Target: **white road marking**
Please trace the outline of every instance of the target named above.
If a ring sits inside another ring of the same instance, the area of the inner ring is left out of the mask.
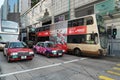
[[[64,62],[63,63],[65,64],[75,62],[80,60],[78,59],[73,60]]]
[[[20,71],[14,72],[3,74],[0,75],[0,77],[10,76],[11,75],[23,73],[32,71],[42,69],[53,67],[58,66],[65,64],[72,63],[73,62],[77,62],[78,61],[88,59],[86,58],[82,58],[80,59],[75,59],[70,61],[66,61],[61,63],[57,63],[50,65],[39,67],[31,69],[24,70]]]

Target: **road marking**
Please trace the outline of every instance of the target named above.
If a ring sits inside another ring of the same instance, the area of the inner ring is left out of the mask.
[[[102,80],[116,80],[105,76],[100,75],[102,76],[99,76],[99,79]]]
[[[23,73],[32,71],[42,69],[53,67],[62,65],[74,62],[78,62],[77,61],[88,59],[86,58],[82,58],[80,59],[75,59],[70,61],[66,61],[61,63],[57,63],[50,65],[39,67],[31,69],[24,70],[20,71],[14,72],[3,74],[0,75],[0,77],[10,76],[11,75]]]
[[[116,67],[113,67],[114,70],[118,70],[119,72],[120,68]]]
[[[107,71],[107,73],[115,75],[120,76],[120,73],[115,72],[111,71]]]
[[[118,66],[120,66],[120,64],[115,64]]]
[[[65,64],[75,62],[80,60],[78,59],[73,60],[64,62],[63,63]]]

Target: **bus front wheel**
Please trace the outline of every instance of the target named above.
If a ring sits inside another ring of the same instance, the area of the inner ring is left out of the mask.
[[[81,50],[77,48],[75,49],[74,50],[74,54],[80,56],[81,56]]]

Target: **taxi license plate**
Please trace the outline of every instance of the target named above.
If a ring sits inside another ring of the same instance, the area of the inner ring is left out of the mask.
[[[62,55],[62,53],[57,54],[60,55]]]
[[[24,56],[21,56],[21,59],[26,59],[28,57]]]
[[[14,56],[11,58],[18,58],[18,56]]]

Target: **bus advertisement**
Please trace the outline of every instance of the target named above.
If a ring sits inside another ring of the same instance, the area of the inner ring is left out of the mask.
[[[60,22],[53,24],[50,25],[50,41],[56,42],[55,43],[56,45],[65,50],[66,53],[67,51],[67,44],[66,46],[67,42],[67,21],[63,21],[61,22]]]

